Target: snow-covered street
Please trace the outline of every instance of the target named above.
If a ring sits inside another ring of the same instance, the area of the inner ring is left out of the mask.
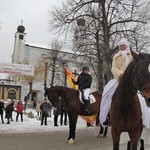
[[[35,110],[29,109],[25,112],[29,113],[31,111],[33,113],[35,118],[30,118],[26,116],[28,115],[23,115],[23,122],[21,122],[20,115],[17,123],[15,120],[16,120],[16,112],[13,112],[13,120],[15,121],[11,121],[10,124],[6,124],[6,120],[4,117],[4,123],[3,125],[0,119],[0,133],[21,133],[38,132],[45,132],[64,130],[68,130],[68,125],[66,126],[62,125],[61,127],[59,123],[59,117],[58,120],[58,125],[60,126],[56,127],[54,125],[53,116],[54,118],[53,114],[52,117],[48,117],[48,124],[47,126],[43,125],[43,126],[40,125],[41,123],[36,114]],[[78,119],[77,128],[84,128],[86,127],[86,123],[83,119],[79,117]],[[5,117],[5,112],[4,115]]]

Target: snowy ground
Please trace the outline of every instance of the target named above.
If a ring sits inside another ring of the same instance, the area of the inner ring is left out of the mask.
[[[64,125],[60,126],[60,121],[59,119],[61,118],[58,118],[58,124],[59,126],[57,127],[54,126],[53,115],[51,116],[53,117],[48,117],[48,124],[46,127],[45,125],[41,126],[41,121],[38,119],[36,111],[32,109],[27,109],[26,113],[29,113],[31,110],[35,118],[29,118],[28,115],[23,114],[23,121],[22,123],[19,115],[18,122],[15,121],[16,117],[16,112],[13,112],[13,117],[14,121],[10,122],[10,124],[6,124],[7,121],[4,117],[4,124],[1,123],[1,119],[0,122],[0,134],[20,133],[30,133],[45,132],[62,131],[68,131],[69,127]],[[144,138],[145,144],[150,142],[150,130],[144,128],[142,135],[143,140]],[[82,129],[87,128],[86,123],[86,121],[79,117],[78,116],[77,129]],[[128,134],[126,133],[122,133],[121,135],[121,139],[120,144],[127,143],[127,142],[129,139]],[[99,127],[95,127],[93,128],[89,128],[94,135],[97,136],[99,131]],[[108,137],[111,138],[110,129],[109,127],[108,134],[109,132]],[[5,117],[5,112],[4,115]]]
[[[14,121],[11,122],[9,123],[11,124],[6,124],[7,121],[4,117],[4,124],[1,123],[1,119],[0,122],[0,133],[21,133],[38,132],[47,132],[63,130],[68,130],[68,125],[66,126],[62,125],[61,127],[59,124],[59,117],[58,120],[58,125],[60,126],[56,127],[54,125],[53,118],[53,114],[52,117],[48,117],[48,124],[46,127],[45,125],[41,126],[40,123],[41,123],[39,119],[37,117],[35,110],[29,109],[25,112],[29,113],[28,112],[32,111],[33,115],[34,113],[34,118],[28,118],[28,116],[27,115],[23,115],[23,121],[22,123],[19,115],[18,122],[15,121],[16,119],[16,112],[13,112],[13,117]],[[77,128],[84,128],[86,127],[86,123],[83,119],[79,117],[78,119]],[[4,115],[5,117],[5,112]]]

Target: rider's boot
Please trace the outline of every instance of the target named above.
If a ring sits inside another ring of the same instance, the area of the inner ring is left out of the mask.
[[[103,122],[102,126],[105,127],[109,126],[109,117],[107,117],[105,122]]]
[[[91,100],[87,99],[83,102],[85,102],[85,106],[84,110],[89,114],[90,114],[90,101]]]
[[[142,139],[140,139],[141,147],[140,145],[140,150],[144,150],[144,140]]]

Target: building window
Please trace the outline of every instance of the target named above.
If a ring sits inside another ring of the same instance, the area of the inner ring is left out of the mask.
[[[19,39],[23,39],[23,35],[19,35]]]

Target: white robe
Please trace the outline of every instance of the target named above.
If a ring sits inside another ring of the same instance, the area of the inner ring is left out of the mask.
[[[112,98],[113,95],[117,87],[119,82],[118,83],[117,79],[113,79],[111,80],[105,85],[102,96],[100,107],[100,112],[99,116],[100,124],[103,124],[106,120],[106,118],[109,112],[111,106]]]
[[[119,83],[116,79],[113,79],[109,81],[106,85],[103,92],[102,97],[100,108],[100,113],[99,117],[100,123],[102,126],[103,124],[106,120],[106,119],[111,107],[112,97]],[[147,106],[144,98],[141,94],[137,94],[138,96],[141,107],[142,115],[142,122],[145,127],[149,129],[150,129],[150,108],[148,107]]]
[[[138,97],[140,102],[142,114],[142,122],[145,127],[150,129],[150,107],[147,107],[147,105],[145,101],[144,96],[143,98],[141,94],[138,94]]]

